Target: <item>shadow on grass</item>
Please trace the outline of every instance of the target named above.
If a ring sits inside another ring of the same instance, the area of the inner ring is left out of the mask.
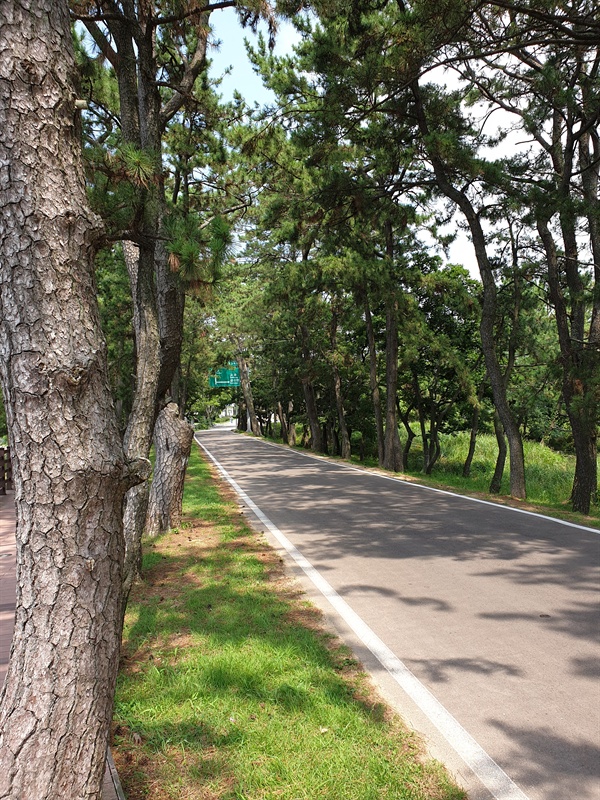
[[[348,650],[333,637],[319,629],[319,612],[301,601],[301,593],[285,580],[279,558],[251,535],[210,546],[193,547],[189,530],[163,538],[146,554],[144,578],[132,595],[116,704],[118,767],[129,799],[179,797],[280,797],[282,776],[291,771],[303,790],[323,798],[342,798],[337,786],[346,786],[358,776],[373,787],[348,797],[377,798],[387,785],[400,787],[393,796],[420,799],[458,800],[465,795],[420,756],[414,736],[391,721],[384,705],[371,693]],[[160,781],[170,784],[163,795],[155,788]],[[317,789],[318,781],[331,782],[331,788]],[[237,794],[239,781],[250,793]],[[191,785],[205,793],[187,794]]]

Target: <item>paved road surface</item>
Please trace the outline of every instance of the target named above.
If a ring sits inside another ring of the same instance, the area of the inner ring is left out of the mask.
[[[327,581],[324,588],[347,620],[338,622],[389,696],[428,739],[433,753],[441,756],[469,790],[472,800],[598,800],[600,796],[600,603],[600,532],[446,494],[328,462],[219,429],[202,433],[198,439],[274,525],[317,572],[315,580]],[[366,641],[394,674],[394,681],[365,645]],[[465,757],[477,774],[465,765]]]

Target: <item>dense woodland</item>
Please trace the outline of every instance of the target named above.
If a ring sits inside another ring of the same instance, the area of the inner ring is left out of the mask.
[[[508,453],[511,494],[526,497],[522,439],[531,438],[576,455],[572,508],[586,512],[596,494],[600,332],[598,164],[599,64],[597,11],[592,3],[552,4],[462,3],[356,4],[351,8],[317,5],[292,17],[303,38],[295,53],[276,59],[262,36],[253,39],[252,60],[276,101],[266,108],[251,107],[242,97],[224,104],[210,67],[210,17],[190,13],[185,22],[156,24],[153,55],[162,103],[155,147],[162,148],[158,246],[163,249],[184,330],[181,364],[167,393],[178,402],[183,415],[198,420],[232,399],[240,403],[240,424],[262,434],[276,431],[282,438],[329,454],[373,456],[387,469],[403,471],[414,438],[420,443],[424,472],[431,473],[440,455],[440,433],[467,430],[496,433],[499,463],[490,488],[496,492]],[[82,15],[76,30],[79,62],[90,99],[84,125],[90,191],[115,240],[140,237],[140,197],[157,178],[151,149],[127,141],[119,114],[119,70],[108,54],[117,34]],[[121,244],[113,244],[98,257],[99,282],[114,387],[124,426],[136,395],[128,277]],[[243,389],[236,398],[207,391],[207,371],[232,359],[239,363]],[[172,116],[173,86],[197,56],[200,43],[204,60],[197,79]],[[477,278],[448,257],[449,247],[459,236],[465,263],[478,265]],[[262,12],[258,9],[240,20],[254,28]],[[265,14],[275,37],[276,17]]]
[[[497,491],[505,457],[509,462],[511,495],[526,498],[523,438],[539,439],[576,457],[571,508],[587,514],[597,494],[597,435],[600,392],[600,80],[600,21],[594,0],[415,0],[294,3],[226,0],[205,6],[191,0],[65,2],[10,0],[0,6],[0,368],[17,494],[17,609],[15,643],[0,707],[1,797],[99,796],[125,602],[140,567],[142,533],[176,525],[191,434],[187,418],[206,416],[232,399],[240,402],[255,434],[277,430],[283,439],[346,458],[357,452],[391,470],[403,471],[414,439],[419,439],[425,473],[435,470],[444,431],[494,431],[498,441]],[[251,37],[253,63],[276,100],[259,109],[240,96],[224,103],[210,65],[213,14],[232,6]],[[236,359],[243,381],[239,398],[208,390],[208,372]],[[295,24],[302,38],[294,53],[278,59],[271,50],[282,17]],[[465,263],[477,263],[477,279],[447,254],[456,235],[465,240]],[[157,460],[151,487],[149,457],[153,443]]]

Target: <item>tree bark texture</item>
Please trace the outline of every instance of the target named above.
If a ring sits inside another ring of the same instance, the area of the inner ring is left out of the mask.
[[[281,438],[283,442],[288,443],[289,441],[289,431],[287,418],[282,405],[281,401],[278,401],[277,412],[280,420],[281,430]]]
[[[473,410],[468,452],[462,470],[462,476],[466,478],[470,477],[471,467],[475,452],[479,424],[480,408],[479,401]]]
[[[157,388],[160,369],[160,338],[154,279],[153,249],[142,249],[130,242],[124,242],[123,247],[134,303],[134,328],[136,351],[136,385],[133,404],[124,439],[124,447],[127,458],[147,458],[150,450],[157,407]],[[150,487],[147,482],[135,486],[127,493],[123,509],[123,518],[125,541],[125,555],[123,577],[123,588],[125,603],[133,583],[141,570],[141,544],[147,512]]]
[[[310,335],[307,326],[302,323],[299,327],[302,345],[302,357],[304,374],[301,379],[308,423],[310,428],[310,448],[316,452],[324,452],[324,446],[314,386],[312,378],[313,369],[312,358],[309,342],[310,342]]]
[[[181,525],[182,503],[185,473],[192,443],[194,431],[192,426],[179,416],[178,406],[174,403],[169,403],[160,413],[157,418],[154,431],[155,464],[154,475],[151,486],[145,529],[146,535],[155,536]]]
[[[587,348],[583,346],[583,333],[573,333],[572,317],[561,284],[557,248],[547,220],[539,218],[538,231],[546,253],[550,298],[555,314],[561,356],[562,376],[562,394],[572,430],[576,459],[575,473],[571,496],[572,510],[587,514],[590,510],[591,502],[596,499],[598,482],[597,471],[597,444],[598,410],[600,403],[599,357],[600,343],[593,340],[593,329],[590,325],[590,340]]]
[[[135,311],[136,385],[132,409],[125,434],[124,446],[127,459],[143,459],[148,457],[160,399],[169,388],[179,361],[183,304],[174,282],[167,274],[167,259],[164,247],[157,241],[165,207],[161,154],[162,135],[166,121],[156,78],[157,71],[152,6],[142,3],[136,10],[133,4],[125,4],[126,14],[120,15],[114,6],[107,23],[112,39],[111,43],[93,22],[88,23],[88,29],[115,70],[119,87],[120,121],[124,140],[152,157],[154,164],[154,179],[138,189],[138,205],[133,226],[136,246],[124,245]],[[127,494],[123,517],[126,547],[123,582],[124,595],[127,599],[132,584],[139,573],[141,562],[141,543],[148,506],[149,486],[140,484]],[[167,318],[175,310],[172,321]]]
[[[351,455],[351,449],[350,438],[346,423],[343,397],[341,376],[337,361],[337,323],[338,313],[334,311],[331,322],[330,337],[332,356],[332,373],[338,420],[340,444],[339,445],[340,454],[343,459],[350,459]]]
[[[396,297],[392,296],[387,300],[386,311],[386,414],[384,448],[384,468],[393,471],[404,471],[403,456],[398,427],[397,405],[398,359],[399,344],[398,339],[398,302]]]
[[[494,413],[493,421],[494,425],[494,430],[498,447],[498,453],[493,476],[490,483],[489,492],[493,494],[498,494],[500,493],[503,474],[506,460],[507,450],[506,441],[504,435],[504,430],[498,414]]]
[[[251,431],[255,436],[260,436],[261,432],[258,420],[255,411],[251,384],[250,381],[248,365],[243,355],[239,352],[237,356],[237,361],[240,373],[240,380],[242,391],[245,401],[247,412],[249,418]]]
[[[310,429],[310,449],[316,452],[324,452],[324,446],[321,428],[316,401],[314,386],[307,376],[302,379],[302,385],[305,402],[307,417]]]
[[[384,428],[378,377],[376,344],[372,317],[366,289],[364,291],[364,303],[365,319],[368,343],[369,355],[369,373],[371,394],[377,433],[378,463],[380,467],[384,465],[385,449]]]
[[[7,405],[17,508],[17,608],[10,662],[0,704],[0,797],[14,800],[99,799],[119,654],[123,547],[121,507],[128,480],[109,388],[93,278],[93,260],[99,227],[87,204],[80,151],[68,4],[49,0],[5,0],[0,5],[0,369]]]

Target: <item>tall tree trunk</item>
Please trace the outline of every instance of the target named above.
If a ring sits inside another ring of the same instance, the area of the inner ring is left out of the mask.
[[[386,413],[384,446],[384,468],[391,471],[403,471],[404,467],[402,450],[399,436],[397,410],[398,355],[399,344],[398,339],[398,300],[392,292],[386,306]]]
[[[465,461],[463,465],[462,476],[466,478],[470,477],[471,466],[474,457],[479,423],[480,409],[479,402],[474,408],[472,418],[470,434],[469,447]]]
[[[238,430],[243,432],[247,431],[248,414],[245,400],[243,400],[238,403],[237,428]]]
[[[160,370],[160,339],[154,280],[154,249],[146,247],[142,250],[130,242],[123,242],[123,248],[134,299],[134,327],[136,351],[136,383],[132,411],[129,418],[124,440],[125,455],[129,458],[147,458],[150,451],[157,406],[157,389]],[[125,543],[125,555],[123,581],[124,596],[126,601],[133,583],[141,570],[141,543],[147,512],[150,487],[147,481],[132,488],[126,495],[123,512]]]
[[[251,432],[255,435],[260,436],[261,432],[254,405],[252,389],[250,381],[248,365],[243,355],[239,352],[237,356],[237,361],[240,373],[240,378],[241,386],[245,401],[246,408],[250,423]]]
[[[301,379],[309,428],[310,428],[310,446],[313,451],[318,452],[324,452],[324,444],[317,406],[313,382],[311,377],[312,371],[312,359],[309,345],[310,335],[306,325],[300,324],[299,328],[301,337],[302,347],[302,354],[304,374]]]
[[[158,415],[154,431],[155,460],[154,475],[151,486],[145,529],[145,533],[150,536],[156,536],[180,525],[182,514],[182,503],[185,473],[190,453],[194,431],[192,426],[179,416],[179,409],[175,403],[169,403]]]
[[[482,316],[480,326],[482,348],[495,405],[508,439],[510,462],[510,491],[512,496],[522,499],[526,497],[525,471],[523,445],[518,425],[512,414],[507,398],[505,381],[496,350],[495,324],[497,300],[497,292],[493,270],[488,257],[485,237],[479,216],[466,193],[454,185],[448,175],[443,161],[432,147],[428,155],[434,170],[436,181],[441,191],[460,208],[468,224],[483,286]],[[427,141],[431,141],[431,134],[418,83],[414,82],[413,89],[420,132],[425,136]]]
[[[377,360],[377,356],[375,338],[372,317],[366,287],[363,290],[363,300],[369,355],[369,373],[370,385],[376,428],[377,440],[378,462],[379,466],[384,466],[385,450],[384,427],[378,379]]]
[[[120,125],[124,141],[145,152],[153,161],[155,175],[143,186],[137,187],[137,205],[133,228],[139,251],[136,280],[131,293],[137,307],[136,346],[137,360],[135,397],[125,437],[125,451],[129,458],[148,456],[160,400],[169,390],[179,362],[182,332],[183,294],[174,276],[169,273],[165,250],[157,234],[161,229],[165,206],[162,161],[162,136],[168,122],[178,111],[192,92],[195,80],[206,65],[209,12],[196,17],[195,50],[185,62],[180,84],[162,106],[159,87],[156,42],[156,10],[153,4],[124,3],[113,7],[105,22],[111,35],[107,37],[93,20],[85,21],[88,31],[115,70],[119,87]],[[126,597],[138,572],[141,559],[141,539],[147,508],[148,486],[141,486],[128,494],[124,512],[126,548],[123,588]]]
[[[332,371],[337,414],[339,430],[341,439],[340,444],[340,454],[343,459],[350,459],[351,455],[351,450],[350,439],[346,423],[342,392],[341,377],[336,358],[337,350],[337,310],[332,311],[332,317],[330,333],[330,339],[332,355]]]
[[[121,508],[124,492],[137,478],[138,464],[125,465],[108,380],[93,277],[94,250],[99,228],[87,204],[80,151],[69,12],[66,2],[6,0],[0,6],[0,161],[5,167],[0,173],[0,370],[6,399],[17,508],[17,603],[13,643],[7,675],[0,701],[0,798],[15,800],[48,800],[63,797],[99,800],[119,655],[123,550]]]
[[[324,447],[322,434],[313,385],[309,378],[302,378],[302,386],[304,395],[307,414],[310,431],[310,446],[313,451],[318,452],[323,452]]]
[[[333,366],[333,375],[337,414],[340,437],[340,454],[343,459],[350,459],[351,455],[351,450],[350,439],[346,423],[341,386],[341,379],[339,370],[335,364]]]
[[[506,439],[505,441],[504,430],[498,414],[495,412],[493,417],[494,429],[498,447],[498,453],[496,461],[494,473],[489,488],[489,492],[493,494],[500,493],[507,452]]]
[[[597,442],[598,408],[600,404],[600,394],[598,374],[600,370],[598,353],[593,341],[587,349],[583,347],[582,338],[577,339],[570,326],[571,317],[561,285],[557,251],[553,237],[546,219],[538,218],[538,232],[543,243],[546,255],[550,296],[558,332],[562,371],[562,393],[573,436],[576,458],[575,473],[571,496],[572,510],[587,514],[597,493]],[[590,339],[594,328],[590,326]]]
[[[124,247],[133,298],[136,352],[136,383],[133,404],[124,439],[125,452],[128,458],[148,457],[158,408],[158,383],[161,369],[160,328],[155,280],[156,234],[159,229],[162,200],[161,161],[160,98],[152,69],[152,43],[134,35],[134,21],[123,18],[110,21],[110,28],[117,47],[118,59],[116,71],[119,85],[120,119],[125,141],[151,154],[155,162],[156,180],[138,191],[137,249]],[[123,585],[125,601],[141,567],[141,543],[148,506],[149,484],[138,485],[128,493],[124,506],[125,555]]]
[[[283,442],[288,443],[289,441],[289,431],[288,427],[287,420],[281,401],[278,402],[277,412],[280,420],[281,428],[281,438]]]

